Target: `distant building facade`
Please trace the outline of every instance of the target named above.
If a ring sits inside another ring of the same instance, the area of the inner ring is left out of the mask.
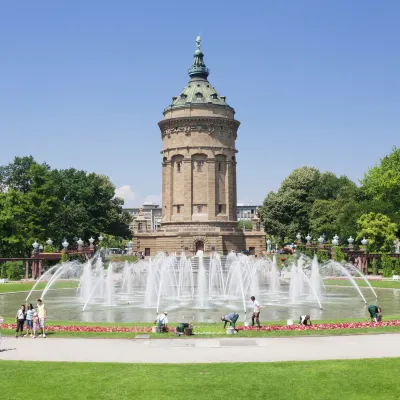
[[[238,203],[236,208],[237,210],[237,221],[251,221],[254,217],[256,213],[256,210],[261,208],[261,205],[247,205],[239,203]]]
[[[133,232],[135,222],[141,212],[144,219],[144,224],[140,227],[142,231],[156,231],[161,226],[162,218],[162,208],[158,204],[152,203],[144,203],[142,207],[136,208],[126,208],[125,210],[131,214],[133,218],[131,224],[131,229]]]

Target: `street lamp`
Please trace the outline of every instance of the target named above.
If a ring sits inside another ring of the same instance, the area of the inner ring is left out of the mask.
[[[267,251],[270,252],[271,252],[271,243],[272,243],[270,239],[269,239],[266,241],[267,245]]]
[[[42,252],[43,252],[43,245],[40,245],[39,248],[39,253]]]
[[[32,245],[32,247],[34,248],[35,252],[39,246],[39,245],[36,240],[35,241]]]
[[[335,236],[333,238],[332,243],[334,246],[338,246],[339,242],[339,236],[335,234]]]
[[[324,242],[324,237],[322,236],[321,235],[318,239],[318,241],[320,244],[321,246]]]
[[[310,242],[312,238],[309,233],[305,238],[307,242],[306,245],[306,246],[310,246],[311,244]]]
[[[296,236],[297,240],[297,243],[301,243],[301,234],[299,233],[298,232]]]
[[[65,238],[64,239],[62,243],[63,248],[66,250],[69,245],[69,244]]]
[[[102,237],[101,234],[98,238],[98,239],[100,242],[103,241],[104,237]]]
[[[364,247],[365,246],[368,244],[368,241],[364,236],[362,240],[361,239],[361,243]]]
[[[354,240],[351,235],[347,240],[349,244],[349,248],[353,248],[353,244]]]
[[[46,243],[48,246],[52,246],[53,242],[50,238],[46,241]]]
[[[94,240],[92,236],[89,240],[91,250],[93,248],[93,244],[95,240],[95,238]]]

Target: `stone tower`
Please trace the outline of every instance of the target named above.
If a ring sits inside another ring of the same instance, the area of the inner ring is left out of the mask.
[[[158,123],[161,132],[162,146],[162,228],[154,233],[135,231],[135,249],[153,255],[158,251],[185,251],[193,254],[200,249],[209,252],[213,246],[220,252],[226,253],[231,250],[241,251],[248,248],[255,253],[261,252],[265,246],[265,236],[260,227],[249,232],[238,231],[237,224],[236,150],[235,143],[240,122],[234,119],[235,110],[227,104],[226,97],[219,95],[208,80],[209,71],[204,62],[204,55],[201,49],[200,37],[197,37],[193,63],[188,72],[190,79],[186,86],[177,97],[172,97],[172,103],[163,111],[164,119]]]
[[[230,224],[236,220],[236,151],[235,144],[239,122],[234,119],[235,110],[226,103],[226,97],[219,95],[207,79],[210,72],[204,62],[200,44],[200,37],[197,37],[193,64],[189,70],[190,81],[178,96],[172,98],[172,103],[163,112],[164,118],[159,124],[163,143],[162,152],[162,188],[163,222],[165,226],[179,225],[214,226],[217,221],[219,226]]]

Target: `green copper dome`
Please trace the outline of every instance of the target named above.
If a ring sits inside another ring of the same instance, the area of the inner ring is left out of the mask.
[[[164,110],[164,112],[174,108],[189,107],[196,105],[214,105],[228,108],[234,111],[226,102],[226,97],[218,94],[213,86],[209,82],[207,79],[210,71],[206,66],[203,59],[204,55],[200,48],[201,44],[200,35],[196,39],[196,49],[194,53],[194,60],[192,65],[189,69],[188,72],[191,79],[187,85],[180,94],[179,96],[172,98],[172,104]]]

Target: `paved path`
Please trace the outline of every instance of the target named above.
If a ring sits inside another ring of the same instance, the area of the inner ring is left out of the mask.
[[[400,357],[400,334],[385,334],[379,335],[279,338],[253,338],[195,339],[138,339],[134,340],[120,339],[78,339],[48,338],[44,339],[20,338],[16,339],[7,337],[3,338],[2,348],[7,350],[0,353],[0,359],[11,360],[101,362],[148,363],[195,363],[228,362],[266,362],[312,360],[376,358],[387,357]]]

